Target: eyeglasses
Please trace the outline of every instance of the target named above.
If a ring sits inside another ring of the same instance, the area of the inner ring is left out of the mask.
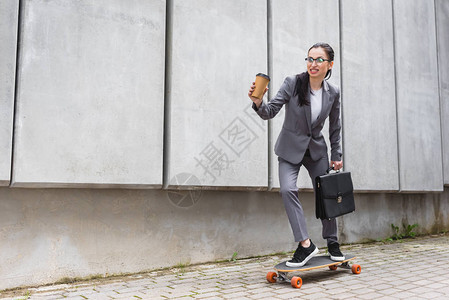
[[[317,64],[321,64],[325,61],[331,62],[331,60],[325,59],[321,57],[315,59],[311,57],[307,57],[306,59],[305,57],[305,61],[307,61],[307,63],[313,64],[313,63],[315,60]]]

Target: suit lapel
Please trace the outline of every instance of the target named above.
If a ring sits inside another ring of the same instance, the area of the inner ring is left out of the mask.
[[[311,131],[312,126],[311,117],[311,105],[304,105],[304,110],[307,123],[309,130],[310,133]],[[310,86],[308,92],[309,94],[310,92]]]

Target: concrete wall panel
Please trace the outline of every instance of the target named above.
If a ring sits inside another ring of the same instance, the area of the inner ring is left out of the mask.
[[[11,167],[12,142],[13,126],[14,94],[15,88],[16,58],[18,19],[18,8],[19,2],[16,0],[14,1],[0,1],[0,91],[0,186],[9,185],[10,181]]]
[[[306,63],[304,60],[310,47],[317,42],[327,42],[333,47],[335,54],[333,71],[331,79],[329,81],[340,86],[340,67],[339,30],[339,6],[337,0],[330,1],[326,0],[315,1],[313,0],[290,0],[288,1],[271,1],[272,13],[272,80],[270,96],[274,97],[282,83],[287,76],[301,73],[306,71]],[[273,188],[279,188],[278,167],[278,162],[277,157],[274,153],[274,145],[281,129],[284,117],[284,109],[282,109],[278,115],[272,120],[272,140],[271,179]],[[312,185],[310,178],[305,168],[301,168],[297,187],[311,189]],[[323,132],[328,144],[328,126],[326,122]],[[319,14],[319,22],[317,22],[317,14]]]
[[[351,171],[355,190],[399,190],[399,182],[395,86],[392,5],[391,0],[371,0],[367,1],[345,0],[341,2],[342,50],[342,83],[344,127],[344,159],[345,169]]]
[[[438,73],[435,24],[435,13],[434,2],[425,0],[415,1],[410,6],[410,1],[404,0],[395,0],[393,4],[394,8],[394,24],[398,120],[400,187],[401,191],[441,191],[443,187],[442,166],[442,152],[439,93],[438,88]]]
[[[127,187],[138,186],[160,186],[162,182],[162,172],[165,24],[165,1],[122,0],[106,1],[83,0],[79,1],[23,1],[22,44],[20,62],[18,100],[17,106],[13,182],[14,186],[93,186],[123,185]]]
[[[240,1],[196,0],[194,1],[173,1],[173,30],[171,60],[172,69],[168,70],[170,78],[170,117],[167,168],[167,180],[170,187],[188,186],[227,187],[245,187],[266,188],[268,175],[266,123],[262,122],[250,106],[252,102],[246,94],[257,72],[267,72],[267,16],[266,1],[262,0]]]
[[[438,0],[435,2],[436,6],[437,37],[438,62],[440,97],[440,108],[442,131],[443,153],[444,184],[449,185],[449,67],[449,20],[449,1],[442,0]]]

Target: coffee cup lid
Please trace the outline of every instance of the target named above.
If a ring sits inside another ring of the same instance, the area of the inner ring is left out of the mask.
[[[270,77],[267,75],[262,73],[258,73],[257,75],[256,73],[256,78],[258,76],[266,78],[270,81]]]

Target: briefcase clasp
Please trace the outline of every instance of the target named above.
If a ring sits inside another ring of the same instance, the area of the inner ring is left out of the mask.
[[[342,201],[342,196],[338,196],[337,199],[337,203],[341,203]]]

